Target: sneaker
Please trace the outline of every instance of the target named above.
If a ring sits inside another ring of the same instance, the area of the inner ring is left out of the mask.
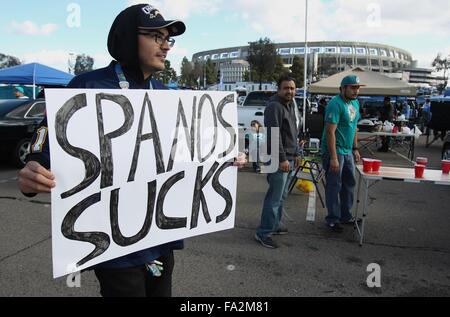
[[[356,221],[359,225],[360,222],[361,224],[362,219],[361,218],[355,219],[357,218],[353,217],[349,220],[345,221],[341,221],[340,224],[345,225],[354,225]]]
[[[266,237],[262,238],[257,235],[259,234],[255,234],[255,236],[254,236],[257,242],[258,241],[263,246],[267,248],[271,248],[273,249],[278,248],[278,245],[273,241],[271,237]]]
[[[274,235],[283,235],[288,234],[288,228],[285,226],[281,224],[279,224],[278,229],[275,231],[271,233]]]
[[[339,225],[341,224],[335,223],[330,223],[332,224],[327,224],[327,226],[330,230],[334,232],[341,233],[343,231],[343,227],[341,226]]]

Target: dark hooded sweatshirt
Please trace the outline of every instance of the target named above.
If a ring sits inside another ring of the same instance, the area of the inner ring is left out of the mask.
[[[83,74],[77,76],[69,83],[68,88],[90,89],[120,89],[119,83],[119,79],[115,70],[115,65],[120,62],[129,85],[129,89],[149,89],[149,83],[151,82],[153,89],[164,90],[168,88],[160,82],[150,78],[144,79],[138,63],[137,27],[135,18],[136,14],[132,12],[123,12],[115,20],[111,28],[108,39],[108,49],[110,53],[116,60],[107,67]],[[140,251],[106,262],[97,265],[92,268],[122,268],[139,266],[152,261],[162,256],[167,254],[172,250],[183,248],[183,241],[176,241]],[[47,137],[43,144],[41,151],[30,153],[27,158],[27,161],[36,161],[46,168],[50,170],[50,162],[49,141]],[[45,118],[40,127],[47,126],[47,121]],[[34,135],[32,144],[35,144],[38,135]]]

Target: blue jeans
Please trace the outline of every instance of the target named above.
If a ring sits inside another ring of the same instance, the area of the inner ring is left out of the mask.
[[[338,159],[340,167],[339,173],[334,173],[329,170],[330,164],[330,158],[328,153],[323,156],[323,167],[326,172],[326,188],[325,192],[326,198],[326,203],[328,214],[325,221],[330,224],[349,221],[352,217],[351,211],[354,199],[354,189],[356,184],[355,171],[355,166],[353,154],[345,155],[338,155]]]
[[[264,200],[263,208],[261,218],[261,223],[257,230],[258,236],[262,238],[269,236],[278,229],[279,223],[281,219],[283,211],[283,203],[287,197],[289,189],[289,185],[293,177],[294,165],[294,161],[289,161],[290,165],[290,172],[283,172],[279,170],[276,173],[268,174],[267,179],[269,187]]]

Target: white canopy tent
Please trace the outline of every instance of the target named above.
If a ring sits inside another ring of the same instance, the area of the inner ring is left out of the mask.
[[[400,80],[390,78],[380,73],[362,69],[358,67],[353,69],[336,74],[316,83],[310,85],[309,90],[310,93],[321,94],[339,94],[339,90],[340,84],[343,78],[349,75],[357,75],[360,79],[360,83],[367,86],[361,87],[359,95],[366,96],[416,96],[416,87]]]

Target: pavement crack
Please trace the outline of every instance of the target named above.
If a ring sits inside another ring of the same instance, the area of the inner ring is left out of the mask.
[[[33,244],[22,249],[12,254],[6,256],[2,258],[0,258],[0,263],[1,263],[24,252],[37,246],[51,239],[52,237],[50,236],[46,238]]]
[[[0,196],[0,200],[18,200],[18,198],[16,197],[2,196]]]
[[[24,202],[34,204],[45,205],[49,205],[52,203],[48,202],[35,200],[29,200],[27,199],[10,196],[0,196],[0,200],[8,200]]]

